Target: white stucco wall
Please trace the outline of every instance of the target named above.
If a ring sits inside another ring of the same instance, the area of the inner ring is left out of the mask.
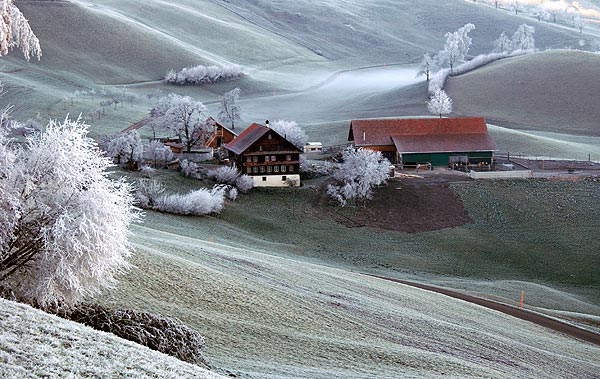
[[[254,180],[254,187],[287,187],[289,184],[285,181],[281,179],[285,176],[287,180],[295,181],[296,183],[295,187],[300,186],[300,174],[291,174],[289,175],[268,175],[264,176],[258,175],[252,177]],[[262,178],[266,178],[265,182]]]

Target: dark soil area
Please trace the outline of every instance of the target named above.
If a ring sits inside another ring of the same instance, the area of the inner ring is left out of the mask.
[[[349,227],[367,227],[411,233],[415,233],[456,227],[472,222],[465,210],[462,199],[449,187],[452,182],[469,180],[464,177],[453,175],[442,175],[438,174],[417,178],[401,178],[391,179],[387,185],[377,189],[373,200],[369,201],[366,207],[359,206],[333,207],[329,205],[329,201],[325,196],[318,199],[318,213],[328,213],[329,216],[333,215],[337,221]]]

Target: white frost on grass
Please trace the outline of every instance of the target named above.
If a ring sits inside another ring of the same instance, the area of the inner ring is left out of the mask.
[[[65,378],[81,378],[86,377],[107,378],[111,377],[128,378],[181,378],[222,379],[223,377],[194,365],[183,362],[171,357],[117,337],[107,333],[96,331],[88,327],[50,315],[22,304],[0,299],[0,377],[5,378]]]

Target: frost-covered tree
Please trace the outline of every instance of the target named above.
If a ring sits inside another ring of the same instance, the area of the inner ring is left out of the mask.
[[[192,178],[196,178],[198,177],[200,168],[197,163],[187,160],[182,160],[180,163],[180,171],[183,176]]]
[[[221,110],[218,116],[219,120],[227,125],[231,126],[232,129],[235,129],[235,123],[241,119],[240,114],[240,108],[237,104],[240,94],[240,88],[236,88],[224,94],[221,101]]]
[[[518,13],[521,8],[520,1],[518,0],[511,0],[509,8],[515,12],[515,15],[518,15]]]
[[[186,148],[189,153],[196,144],[205,144],[210,137],[214,134],[215,128],[214,122],[205,113],[205,107],[202,102],[196,101],[188,96],[181,96],[173,93],[160,99],[158,104],[150,111],[151,122],[155,122],[158,127],[167,130],[181,139]]]
[[[174,156],[171,149],[167,146],[166,146],[161,142],[157,140],[150,141],[148,148],[148,154],[150,158],[153,162],[155,167],[157,167],[159,161],[163,165],[167,162],[173,159]]]
[[[138,130],[130,130],[132,131],[122,133],[109,137],[103,141],[102,146],[108,156],[114,159],[117,164],[122,164],[131,168],[136,167],[138,162],[142,161],[144,148]]]
[[[426,77],[427,82],[429,82],[431,72],[434,71],[435,60],[428,54],[424,54],[423,58],[419,67],[419,70],[417,76],[425,75]]]
[[[278,120],[269,124],[270,128],[286,139],[301,150],[307,144],[308,138],[305,133],[298,125],[295,121]]]
[[[453,103],[451,98],[446,94],[444,90],[438,88],[431,97],[429,102],[427,102],[427,107],[430,113],[438,115],[441,119],[442,115],[451,113],[453,108]]]
[[[534,50],[535,48],[535,38],[534,40],[535,27],[523,24],[518,27],[516,32],[514,33],[511,42],[513,51],[523,50],[521,51]]]
[[[512,45],[511,41],[506,35],[503,31],[499,38],[494,41],[494,47],[493,52],[496,53],[508,53],[511,51]]]
[[[450,32],[445,35],[446,38],[446,42],[442,50],[436,56],[437,63],[442,67],[449,67],[452,73],[454,67],[458,64],[464,62],[473,40],[469,36],[470,32],[475,29],[474,25],[469,23],[460,28],[455,32]]]
[[[383,184],[389,179],[390,167],[390,162],[382,156],[381,152],[364,149],[354,149],[344,151],[343,156],[343,161],[338,167],[332,176],[338,181],[338,185],[328,185],[328,195],[335,200],[342,206],[346,205],[349,200],[357,200],[363,202],[373,198],[373,187]]]
[[[12,48],[17,48],[21,50],[28,62],[32,56],[40,59],[42,54],[38,38],[34,34],[27,20],[18,8],[14,5],[13,0],[0,0],[0,56],[6,55]]]
[[[0,218],[0,284],[12,290],[19,298],[30,299],[43,305],[57,300],[69,304],[96,294],[103,288],[111,286],[115,283],[115,275],[129,267],[125,259],[132,253],[128,240],[130,224],[137,219],[130,185],[121,180],[112,180],[106,171],[111,165],[110,158],[105,158],[92,139],[87,137],[87,124],[67,119],[62,123],[50,122],[45,131],[28,138],[25,147],[8,146],[5,139],[0,150],[0,160],[9,160],[12,164],[8,166],[0,165],[0,192],[10,191],[0,196],[0,210],[4,212]]]

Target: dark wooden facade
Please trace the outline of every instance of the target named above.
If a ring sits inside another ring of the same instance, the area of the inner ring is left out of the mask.
[[[215,123],[215,132],[213,136],[209,140],[206,144],[206,146],[215,149],[217,149],[233,141],[238,135],[230,129],[217,122],[213,120]]]
[[[257,124],[253,124],[243,132],[233,141],[224,147],[230,151],[230,158],[241,173],[255,177],[255,185],[260,186],[262,181],[266,185],[286,185],[287,179],[297,180],[299,185],[300,156],[301,150],[276,132],[265,126]]]

